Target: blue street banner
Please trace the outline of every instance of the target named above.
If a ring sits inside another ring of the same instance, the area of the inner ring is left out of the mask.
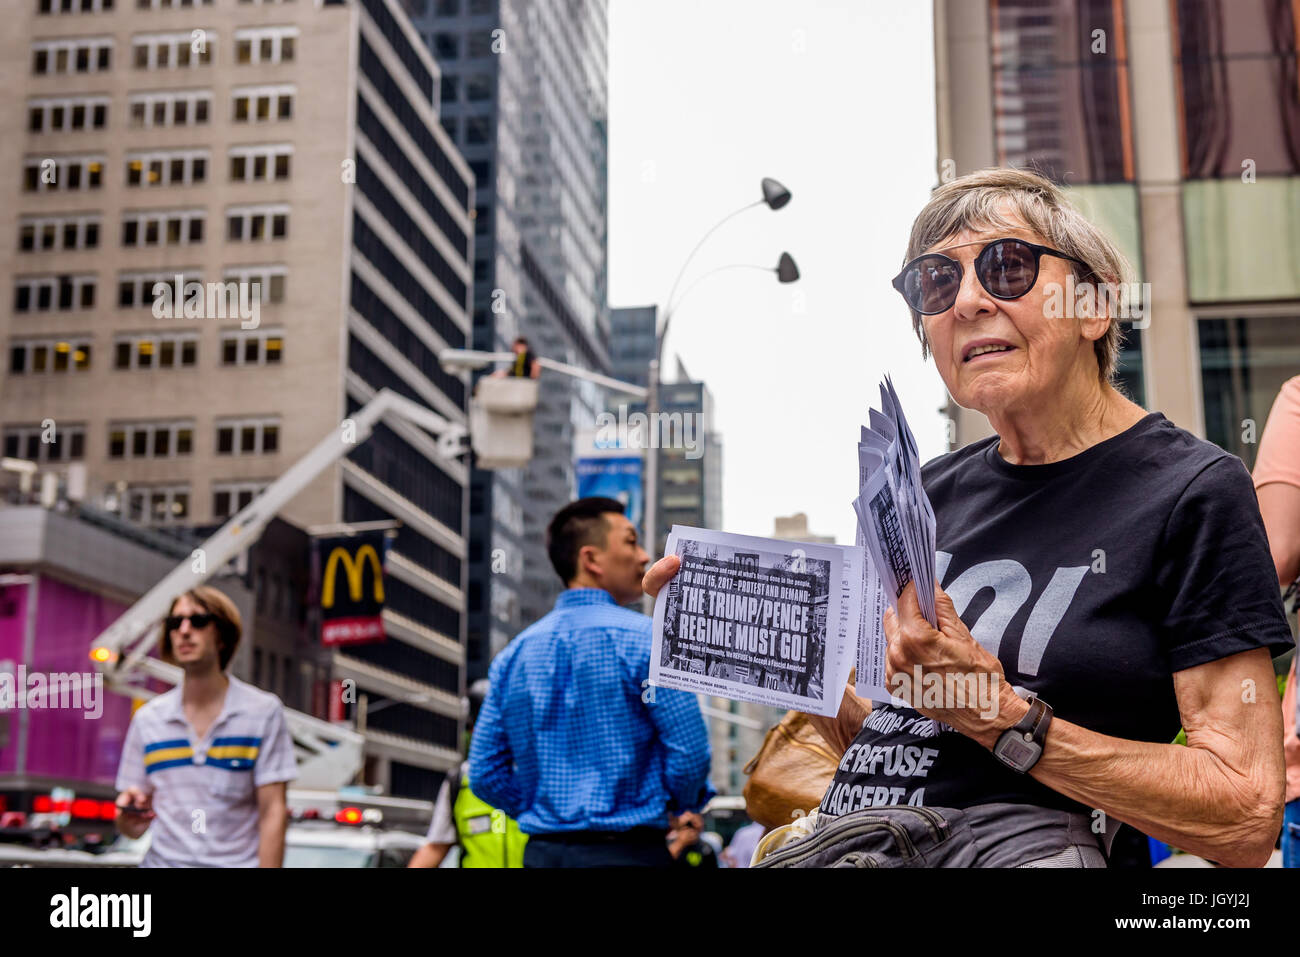
[[[575,463],[577,478],[577,494],[579,498],[601,496],[615,499],[624,505],[627,517],[640,532],[643,524],[644,502],[642,471],[642,459],[637,455],[612,457],[579,457]]]

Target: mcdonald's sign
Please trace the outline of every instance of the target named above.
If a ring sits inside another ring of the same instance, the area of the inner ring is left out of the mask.
[[[343,537],[323,538],[316,541],[315,565],[318,573],[322,644],[327,646],[366,643],[385,640],[382,619],[384,596],[383,558],[386,540],[382,532]]]

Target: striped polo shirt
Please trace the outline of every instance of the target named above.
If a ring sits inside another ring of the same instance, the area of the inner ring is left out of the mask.
[[[255,867],[258,863],[259,832],[256,788],[272,783],[292,781],[297,775],[292,743],[279,698],[228,675],[229,683],[222,711],[204,738],[199,739],[185,718],[179,686],[143,704],[132,718],[125,741],[116,782],[119,792],[133,786],[151,794],[155,817],[150,826],[151,844],[142,867]]]

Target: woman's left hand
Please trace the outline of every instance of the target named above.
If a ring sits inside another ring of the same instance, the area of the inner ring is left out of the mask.
[[[886,687],[898,698],[926,716],[945,723],[992,750],[1002,731],[1018,722],[1028,710],[1028,703],[1018,696],[1006,678],[1001,662],[973,638],[948,595],[936,584],[937,631],[923,616],[916,596],[915,583],[910,583],[899,598],[899,614],[887,607],[883,618],[887,644]]]

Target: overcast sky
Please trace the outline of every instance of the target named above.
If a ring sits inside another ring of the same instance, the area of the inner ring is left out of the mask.
[[[774,265],[783,249],[795,256],[803,278],[789,286],[759,271],[727,270],[705,280],[680,302],[665,349],[665,366],[674,369],[679,354],[692,378],[705,381],[715,398],[715,425],[723,439],[723,531],[771,536],[774,516],[807,512],[812,532],[853,543],[857,436],[884,373],[892,376],[916,435],[923,461],[945,450],[944,388],[932,364],[922,362],[905,306],[890,284],[902,261],[910,224],[936,182],[932,10],[930,3],[864,0],[611,0],[609,28],[609,208],[610,302],[615,307],[662,303],[691,248],[718,219],[760,196],[760,178],[771,175],[789,187],[794,199],[780,212],[758,206],[715,232],[693,263],[682,288],[711,268],[736,263]]]

